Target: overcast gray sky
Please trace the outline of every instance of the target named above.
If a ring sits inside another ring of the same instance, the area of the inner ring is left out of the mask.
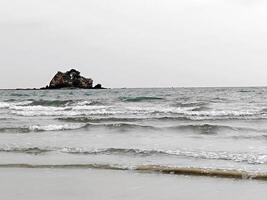
[[[141,0],[0,0],[0,88],[33,87],[46,86],[57,70],[63,71],[73,68],[80,70],[83,75],[93,78],[95,83],[101,83],[107,87],[161,87],[184,86],[254,86],[267,85],[267,2],[262,0]]]

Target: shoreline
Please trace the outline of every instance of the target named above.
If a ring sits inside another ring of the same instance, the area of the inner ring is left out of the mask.
[[[172,167],[156,165],[140,165],[132,168],[114,165],[102,164],[43,164],[28,164],[20,163],[18,164],[0,164],[0,169],[6,168],[15,169],[79,169],[90,169],[120,171],[128,171],[144,173],[164,174],[179,175],[206,177],[219,178],[224,178],[242,180],[256,180],[267,181],[267,173],[261,172],[250,172],[238,170],[230,169],[203,168],[189,167]]]

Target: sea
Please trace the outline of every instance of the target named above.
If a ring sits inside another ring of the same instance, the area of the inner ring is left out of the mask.
[[[5,168],[92,169],[123,170],[132,173],[140,172],[159,173],[168,173],[170,177],[176,174],[241,178],[252,178],[267,179],[267,88],[261,87],[251,88],[145,88],[89,90],[82,89],[42,90],[0,90],[0,168]]]

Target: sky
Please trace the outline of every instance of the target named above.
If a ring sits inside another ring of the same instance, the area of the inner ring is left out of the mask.
[[[100,83],[106,87],[190,87],[267,86],[267,2],[262,0],[128,0],[4,0],[0,0],[0,88],[22,88],[41,87],[47,85],[57,71],[64,71],[74,68],[80,71],[82,75],[92,78],[95,84]]]

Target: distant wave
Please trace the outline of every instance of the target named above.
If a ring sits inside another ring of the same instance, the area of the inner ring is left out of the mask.
[[[20,97],[31,96],[29,94],[21,93],[11,93],[10,96]]]
[[[16,164],[0,164],[0,168],[39,168],[62,169],[96,169],[119,170],[128,170],[140,172],[153,172],[166,174],[185,175],[198,176],[217,177],[224,178],[247,179],[263,180],[267,180],[267,173],[261,172],[252,172],[239,170],[225,169],[202,168],[190,167],[177,167],[157,165],[139,165],[134,167],[130,167],[117,165],[89,163],[83,164],[29,164],[20,163]]]
[[[64,107],[55,107],[33,106],[14,106],[11,111],[13,114],[21,116],[83,116],[97,116],[106,115],[115,116],[123,115],[128,117],[131,115],[142,115],[152,117],[169,117],[183,118],[189,120],[214,120],[249,119],[266,119],[267,116],[261,116],[259,112],[241,111],[198,111],[178,110],[170,108],[162,108],[160,109],[156,108],[152,109],[145,108],[147,109],[138,108],[140,109],[130,108],[126,108],[125,110],[115,109],[111,107],[105,106],[99,106],[95,107],[91,106],[86,106]]]
[[[102,105],[104,104],[98,101],[94,101],[76,100],[42,100],[44,99],[39,100],[29,99],[22,101],[17,101],[14,99],[10,99],[4,102],[0,102],[0,108],[5,108],[25,110],[29,110],[32,108],[42,108],[46,110],[51,109],[53,109],[53,107],[64,107],[70,109],[75,108],[75,106],[81,106],[98,105]],[[16,106],[20,106],[21,107],[16,107]]]
[[[211,110],[211,108],[204,106],[198,106],[200,107],[196,107],[191,110],[193,111],[206,111]]]
[[[172,106],[177,107],[198,107],[202,106],[200,107],[204,106],[207,106],[208,104],[209,103],[201,102],[177,102],[173,104],[172,105]]]
[[[0,102],[0,109],[8,109],[11,114],[22,116],[62,116],[66,117],[77,116],[111,116],[121,118],[129,118],[139,116],[146,118],[172,118],[188,120],[216,120],[239,119],[267,119],[266,110],[214,110],[201,104],[189,103],[184,105],[184,107],[178,107],[158,105],[142,106],[129,106],[125,105],[121,106],[115,105],[107,105],[99,101],[89,101],[57,100],[52,100],[48,101],[44,100],[37,100],[31,101],[16,102]],[[194,107],[189,107],[194,105]]]
[[[244,93],[255,92],[253,90],[249,90],[241,89],[243,90],[239,90],[238,92]]]
[[[144,96],[140,96],[138,97],[123,97],[119,98],[123,101],[130,102],[136,102],[151,101],[162,100],[164,99],[160,97]]]

